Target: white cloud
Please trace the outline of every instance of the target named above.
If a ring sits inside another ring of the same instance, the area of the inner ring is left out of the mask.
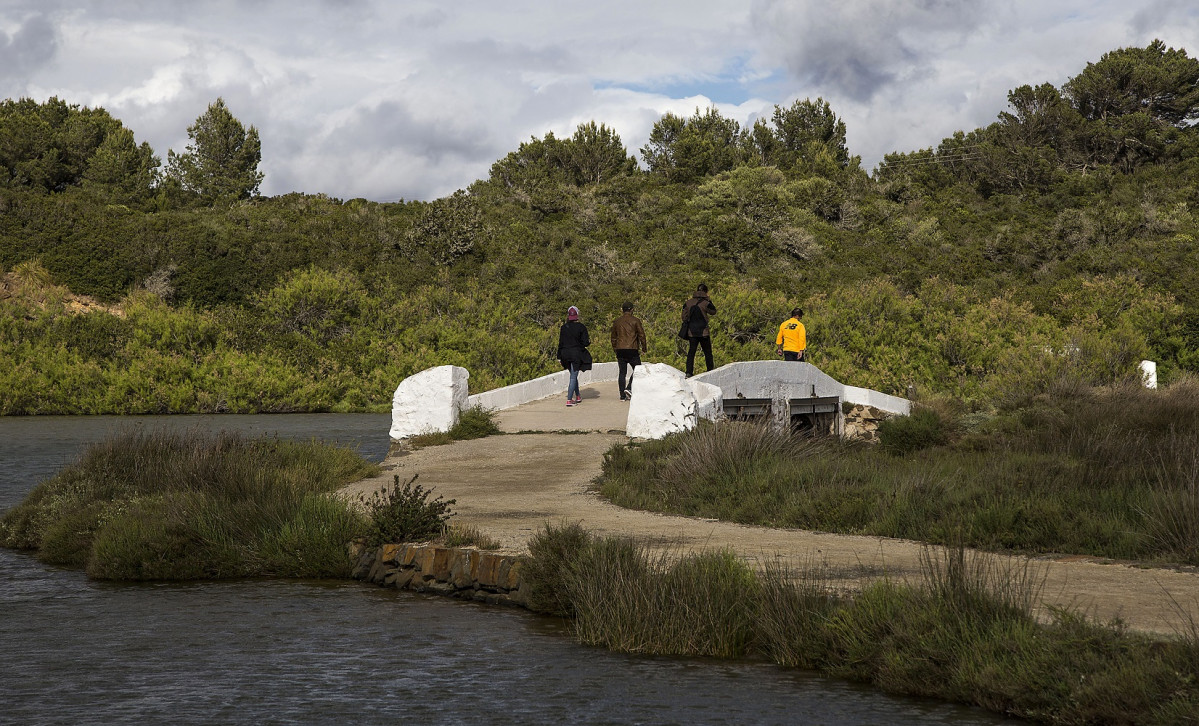
[[[1008,91],[1021,83],[1062,82],[1108,50],[1160,38],[1179,48],[1199,36],[1199,10],[1186,0],[957,3],[951,0],[841,0],[701,0],[649,3],[622,0],[581,5],[518,0],[506,3],[363,0],[296,1],[10,0],[0,18],[0,96],[49,98],[106,108],[163,156],[186,145],[186,128],[220,95],[243,123],[258,127],[263,143],[264,193],[325,192],[342,198],[432,198],[466,186],[530,136],[569,135],[578,123],[593,120],[615,127],[632,153],[645,143],[653,124],[667,110],[686,115],[711,103],[742,124],[796,98],[823,96],[847,122],[851,150],[871,166],[887,151],[930,147],[955,130],[987,124],[1003,109]]]
[[[1130,2],[1123,0],[1061,0],[1051,3],[1029,0],[961,4],[950,0],[845,0],[837,4],[761,0],[755,4],[755,23],[767,39],[764,44],[771,57],[787,66],[793,86],[785,98],[823,96],[847,122],[849,147],[870,168],[886,153],[934,146],[957,130],[970,130],[991,123],[1006,106],[1007,92],[1021,85],[1049,82],[1059,86],[1108,51],[1125,46],[1142,46],[1157,37],[1179,48],[1199,36],[1199,7],[1178,1]]]

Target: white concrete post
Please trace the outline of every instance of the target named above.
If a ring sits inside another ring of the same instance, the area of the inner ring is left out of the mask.
[[[1140,364],[1141,377],[1144,386],[1149,389],[1157,389],[1157,367],[1155,362],[1150,360],[1142,360]]]
[[[658,363],[647,363],[637,367],[635,392],[630,402],[625,434],[633,438],[660,439],[669,434],[696,428],[699,408],[695,391],[680,371],[666,364]]]
[[[467,407],[469,372],[464,368],[448,365],[426,369],[403,380],[394,393],[390,437],[394,440],[407,438],[418,434],[447,431],[457,423],[460,412]]]

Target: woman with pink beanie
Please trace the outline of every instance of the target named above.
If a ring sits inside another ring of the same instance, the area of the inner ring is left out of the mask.
[[[587,348],[590,343],[587,327],[579,321],[579,309],[573,305],[568,308],[566,322],[561,326],[557,356],[563,367],[571,372],[567,393],[567,406],[574,406],[581,402],[578,379],[578,373],[582,370],[589,370],[591,366],[591,357]]]

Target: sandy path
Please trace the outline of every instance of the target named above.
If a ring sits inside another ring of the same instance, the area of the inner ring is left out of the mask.
[[[447,499],[455,499],[456,522],[475,527],[499,541],[504,552],[526,552],[529,539],[547,524],[579,523],[595,534],[628,536],[674,551],[728,548],[748,560],[760,563],[775,559],[794,567],[824,565],[843,587],[854,587],[862,576],[910,577],[919,574],[922,545],[911,541],[745,526],[705,519],[670,516],[624,509],[608,503],[589,490],[600,473],[604,451],[627,440],[621,433],[607,433],[622,414],[619,401],[601,411],[594,389],[581,407],[563,412],[575,418],[555,424],[561,429],[593,430],[589,433],[532,433],[498,436],[429,448],[387,459],[385,474],[349,486],[350,494],[374,492],[398,475],[402,482],[418,474],[417,483]],[[1147,568],[1073,557],[1031,561],[1032,570],[1043,582],[1042,605],[1073,606],[1104,622],[1120,616],[1133,629],[1170,634],[1186,628],[1186,612],[1199,623],[1199,573]],[[529,430],[519,410],[500,419],[504,429]],[[563,403],[556,398],[531,406],[539,417]],[[1026,561],[1021,558],[996,558],[1000,565],[1024,569]],[[601,387],[600,398],[615,398]],[[582,410],[593,405],[593,412],[583,415]]]

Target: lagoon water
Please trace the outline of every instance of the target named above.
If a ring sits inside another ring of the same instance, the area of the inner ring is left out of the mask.
[[[620,655],[576,644],[563,622],[522,611],[396,591],[352,582],[254,581],[135,585],[91,582],[82,573],[44,566],[29,555],[0,549],[0,724],[232,723],[763,724],[992,724],[1016,723],[975,709],[883,694],[873,689],[766,664]],[[88,445],[125,426],[224,429],[302,439],[319,438],[356,446],[365,457],[380,461],[387,450],[388,415],[317,414],[277,416],[76,417],[0,418],[0,511],[17,504],[34,485],[70,462]]]

